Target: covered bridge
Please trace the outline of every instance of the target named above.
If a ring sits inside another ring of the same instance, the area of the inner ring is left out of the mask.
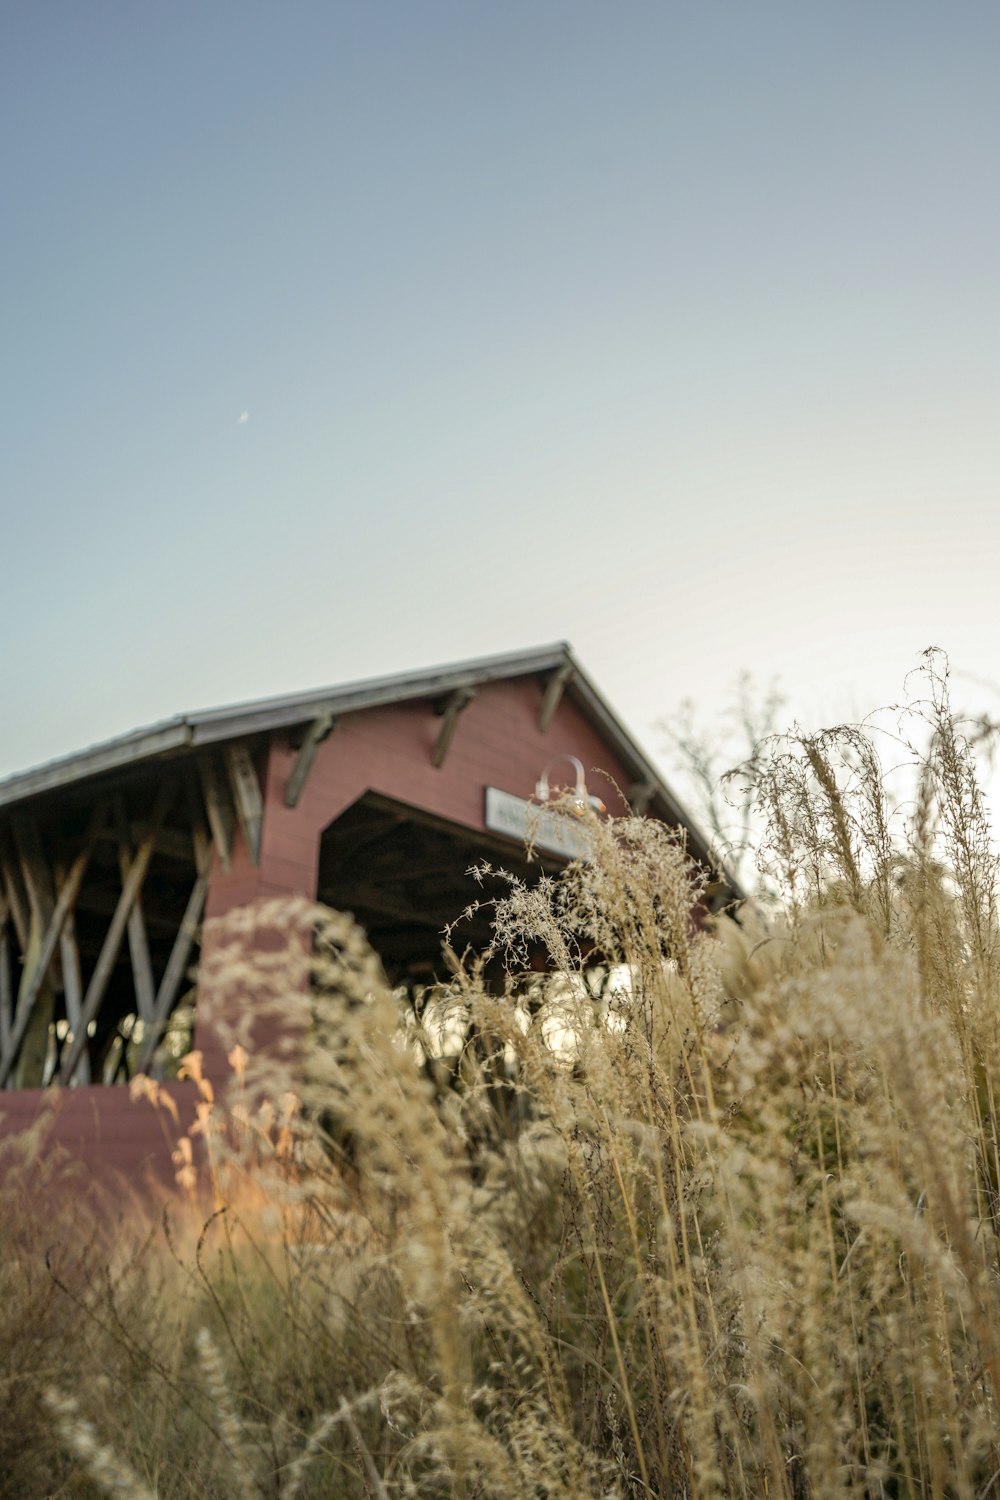
[[[568,645],[559,645],[175,718],[0,781],[0,1131],[22,1129],[51,1103],[54,1138],[93,1166],[137,1174],[166,1155],[161,1123],[119,1086],[139,1071],[170,1079],[182,1054],[197,1045],[210,1074],[223,1068],[222,1047],[200,1012],[197,968],[201,923],[265,897],[297,893],[352,912],[366,930],[394,985],[427,982],[439,967],[442,930],[470,901],[469,867],[486,858],[525,874],[524,835],[529,803],[547,773],[553,786],[573,785],[580,769],[610,812],[640,811],[684,828],[692,854],[710,864],[706,840],[573,657]],[[555,827],[539,843],[537,868],[557,868],[574,852]],[[485,943],[489,929],[472,926],[468,940]],[[723,901],[733,892],[718,879],[714,897]]]

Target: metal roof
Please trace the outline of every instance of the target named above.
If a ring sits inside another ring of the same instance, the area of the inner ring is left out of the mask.
[[[681,824],[688,831],[690,848],[698,858],[715,865],[705,836],[577,662],[566,641],[547,646],[462,662],[442,667],[358,681],[311,692],[279,696],[177,716],[0,780],[0,810],[110,772],[121,770],[202,747],[310,722],[325,713],[340,715],[382,705],[435,697],[462,687],[476,687],[490,682],[572,668],[565,690],[598,729],[637,782],[652,788],[651,803],[668,822]]]

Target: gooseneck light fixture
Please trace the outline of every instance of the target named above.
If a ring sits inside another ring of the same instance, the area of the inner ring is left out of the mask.
[[[553,792],[550,781],[550,773],[553,767],[563,762],[567,762],[575,768],[575,787],[573,793],[574,811],[581,813],[588,807],[599,813],[605,813],[606,807],[602,800],[587,790],[583,765],[575,755],[563,754],[554,757],[547,763],[536,785],[535,795],[537,800],[543,804],[552,800]],[[557,796],[561,788],[556,787],[555,792]]]

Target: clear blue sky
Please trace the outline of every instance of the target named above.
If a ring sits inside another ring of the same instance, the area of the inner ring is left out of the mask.
[[[0,544],[4,641],[0,662],[0,772],[12,771],[177,711],[565,638],[651,749],[652,722],[689,694],[712,716],[741,668],[781,680],[804,718],[843,714],[894,697],[921,647],[945,645],[960,670],[1000,678],[997,583],[1000,560],[1000,6],[990,3],[589,3],[585,0],[119,4],[0,5]]]

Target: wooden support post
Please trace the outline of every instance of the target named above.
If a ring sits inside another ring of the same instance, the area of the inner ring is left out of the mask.
[[[155,995],[155,986],[141,898],[137,897],[128,918],[127,931],[138,1015],[145,1023],[151,1021]],[[116,803],[115,816],[119,866],[123,887],[127,882],[132,863],[131,839],[124,807],[120,800]]]
[[[18,860],[9,829],[0,827],[0,867],[7,904],[22,953],[26,952],[29,933],[28,903],[21,883]]]
[[[439,769],[443,766],[461,714],[476,696],[476,689],[469,687],[457,688],[439,711],[444,716],[432,751],[432,764]]]
[[[230,744],[225,747],[225,757],[231,790],[242,833],[253,864],[259,865],[263,818],[263,800],[257,774],[248,748],[241,744]]]
[[[145,1073],[153,1059],[182,982],[197,928],[202,916],[207,895],[211,849],[207,843],[203,845],[198,867],[198,875],[192,890],[165,969],[156,998],[151,1022],[144,1034],[136,1071]]]
[[[72,1043],[64,1055],[59,1074],[60,1083],[68,1083],[86,1046],[88,1028],[96,1016],[116,962],[131,910],[141,890],[153,851],[157,834],[175,789],[168,783],[161,788],[154,808],[150,830],[138,849],[132,862],[81,1005],[80,1022]]]
[[[30,911],[28,945],[25,952],[19,991],[23,992],[29,983],[42,938],[50,923],[55,903],[52,877],[37,824],[31,814],[14,815],[12,826],[19,864]],[[62,986],[59,959],[53,954],[49,968],[35,994],[26,1031],[21,1041],[14,1079],[16,1087],[42,1086],[46,1081],[53,1045],[52,1034],[56,1008],[55,990]]]
[[[0,922],[0,1055],[6,1055],[9,1049],[11,1032],[13,1021],[13,998],[9,940],[6,925],[6,912]]]
[[[187,788],[190,819],[190,828],[187,852],[187,859],[193,857],[194,865],[197,872],[207,877],[210,872],[214,844],[212,833],[203,815],[202,804],[197,797],[193,785],[189,783]]]
[[[203,871],[207,875],[210,868],[213,846],[212,838],[202,824],[196,823],[192,835],[195,867],[199,872]]]
[[[287,807],[295,808],[305,786],[320,744],[326,739],[336,726],[336,719],[332,713],[327,712],[317,717],[311,725],[299,749],[295,763],[289,776],[284,795],[284,802]]]
[[[74,912],[69,911],[60,938],[60,951],[63,973],[65,1008],[70,1031],[74,1037],[79,1030],[82,1010],[82,983],[79,953],[76,940]],[[91,1081],[90,1062],[89,1056],[85,1050],[80,1057],[69,1083],[87,1084]]]
[[[206,814],[222,869],[228,872],[231,866],[232,836],[235,820],[231,802],[223,779],[213,758],[205,758],[199,762],[199,768]]]
[[[77,855],[58,894],[52,915],[39,946],[37,959],[29,974],[23,977],[16,1012],[7,1045],[0,1060],[0,1087],[6,1082],[27,1029],[33,1006],[43,983],[68,915],[74,906],[88,861],[106,814],[106,806],[102,804],[98,808],[88,830],[83,847]]]
[[[565,689],[575,672],[574,666],[569,661],[554,671],[547,681],[539,711],[539,728],[542,733],[547,732],[564,693]]]
[[[23,816],[14,818],[13,827],[24,885],[27,894],[31,915],[42,931],[47,927],[55,904],[51,874],[45,856],[38,827],[33,818]]]

